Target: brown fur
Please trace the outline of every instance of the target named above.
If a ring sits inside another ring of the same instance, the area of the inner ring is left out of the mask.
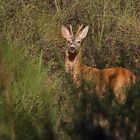
[[[136,82],[136,77],[132,72],[127,69],[120,67],[116,67],[110,68],[100,69],[93,67],[88,67],[81,63],[81,49],[77,49],[80,47],[78,41],[82,41],[82,39],[86,37],[89,27],[87,26],[81,31],[82,26],[80,26],[77,33],[75,37],[72,32],[72,26],[71,28],[71,32],[69,32],[69,31],[66,27],[62,26],[62,29],[61,29],[63,37],[67,39],[67,40],[71,42],[68,45],[68,49],[66,50],[65,59],[65,64],[66,70],[71,76],[74,82],[77,86],[79,86],[82,80],[87,81],[91,81],[93,84],[95,88],[97,95],[99,95],[101,97],[106,95],[109,89],[110,89],[114,92],[116,99],[117,97],[118,102],[123,102],[126,100],[127,94],[130,89]],[[71,52],[71,48],[73,48],[76,50],[73,52]]]
[[[111,89],[114,93],[116,97],[119,102],[124,102],[126,99],[127,93],[130,88],[135,84],[136,80],[136,78],[134,74],[127,69],[120,67],[107,68],[103,69],[99,69],[95,67],[88,67],[84,65],[81,63],[80,54],[77,55],[73,61],[72,61],[68,58],[72,57],[66,52],[65,62],[65,66],[68,73],[70,73],[71,76],[75,84],[76,82],[77,86],[79,86],[81,82],[81,80],[90,81],[94,84],[96,91],[97,94],[101,97],[101,96],[105,96],[107,93],[108,89]]]

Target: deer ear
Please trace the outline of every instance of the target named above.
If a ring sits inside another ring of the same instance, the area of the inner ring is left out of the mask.
[[[61,30],[62,36],[68,40],[71,40],[69,39],[73,36],[69,33],[71,32],[64,26],[62,26]]]
[[[81,39],[85,38],[88,32],[89,28],[89,26],[87,26],[79,33],[78,37]]]

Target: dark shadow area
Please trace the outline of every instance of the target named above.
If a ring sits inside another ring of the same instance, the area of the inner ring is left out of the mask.
[[[106,97],[102,99],[102,100],[97,97],[95,92],[94,91],[94,87],[88,83],[84,82],[81,87],[75,87],[71,82],[72,90],[73,88],[70,98],[73,105],[74,111],[72,117],[71,115],[72,122],[71,127],[66,127],[70,125],[70,123],[65,125],[64,128],[68,128],[66,129],[72,140],[77,139],[84,140],[99,139],[97,140],[103,139],[116,140],[120,139],[127,140],[132,140],[137,139],[139,138],[140,122],[139,124],[140,118],[139,120],[140,110],[140,97],[139,93],[140,91],[139,82],[129,93],[126,102],[122,104],[117,103],[115,97],[114,97],[112,92],[107,93]]]
[[[44,126],[42,134],[42,138],[40,139],[45,140],[57,140],[56,137],[56,136],[53,129],[52,130],[52,125],[50,123],[46,123]]]
[[[80,140],[118,140],[122,139],[123,140],[123,138],[115,137],[115,135],[107,130],[98,125],[93,125],[93,123],[88,120],[82,120],[76,123],[75,124],[75,132],[79,137]]]

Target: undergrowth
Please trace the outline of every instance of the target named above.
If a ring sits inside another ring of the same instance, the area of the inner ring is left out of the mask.
[[[64,53],[66,44],[64,41],[60,31],[62,25],[69,26],[70,23],[73,27],[73,30],[76,31],[79,25],[89,26],[89,32],[81,47],[83,53],[82,62],[89,66],[96,66],[100,68],[119,66],[125,67],[134,72],[138,80],[140,75],[140,2],[137,0],[122,1],[124,0],[101,0],[103,1],[95,0],[46,0],[36,1],[38,0],[7,0],[3,1],[1,0],[0,3],[0,93],[0,139],[5,140],[31,140],[35,139],[39,140],[54,139],[62,140],[73,139],[78,139],[78,138],[74,131],[74,126],[77,120],[97,118],[97,113],[110,122],[110,129],[114,132],[120,130],[122,134],[126,135],[126,139],[140,139],[139,131],[140,127],[139,120],[140,98],[139,94],[140,90],[139,81],[134,89],[130,92],[130,96],[127,103],[123,106],[112,106],[111,104],[115,98],[108,96],[104,101],[100,102],[97,98],[93,88],[85,83],[83,87],[78,89],[73,84],[69,76],[65,73],[64,60]],[[129,119],[127,124],[123,124],[125,118]]]

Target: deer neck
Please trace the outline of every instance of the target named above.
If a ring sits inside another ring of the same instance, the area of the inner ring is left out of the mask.
[[[66,52],[65,59],[65,64],[66,72],[70,73],[72,77],[75,77],[75,75],[79,74],[81,70],[81,64],[82,66],[81,61],[81,52],[80,52],[77,54],[69,54],[67,50]]]

